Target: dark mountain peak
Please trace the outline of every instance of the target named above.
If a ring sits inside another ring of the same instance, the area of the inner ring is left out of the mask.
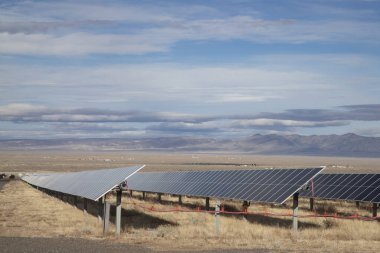
[[[351,133],[342,135],[312,135],[308,136],[295,134],[288,135],[272,134],[255,134],[246,138],[236,139],[217,139],[209,137],[191,136],[154,137],[140,138],[127,138],[113,139],[109,138],[89,139],[60,139],[38,140],[29,139],[13,140],[0,140],[0,150],[32,150],[36,149],[45,150],[57,149],[68,150],[151,150],[203,152],[223,151],[224,152],[245,152],[255,154],[274,154],[297,155],[350,156],[380,157],[380,137],[365,137]]]

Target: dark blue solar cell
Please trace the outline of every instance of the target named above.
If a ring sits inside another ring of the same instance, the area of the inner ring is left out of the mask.
[[[146,191],[166,193],[180,195],[211,197],[219,198],[266,202],[270,199],[270,203],[282,203],[301,187],[308,182],[311,178],[322,170],[322,168],[317,168],[313,169],[291,169],[251,170],[197,171],[183,172],[163,172],[141,173],[135,174],[128,182],[129,188],[133,190],[142,191]]]
[[[359,196],[361,191],[366,187],[367,182],[371,180],[371,178],[375,177],[375,175],[373,174],[368,174],[361,177],[353,184],[352,185],[351,189],[348,190],[348,192],[344,194],[343,198],[346,199],[355,199]]]
[[[346,192],[348,187],[356,180],[357,180],[358,175],[356,174],[348,174],[350,175],[346,175],[342,181],[337,181],[330,185],[336,185],[337,187],[333,190],[329,192],[325,192],[323,196],[330,199],[340,199],[340,196]],[[320,186],[320,188],[323,188],[323,186]]]
[[[111,169],[96,170],[64,173],[55,173],[40,175],[41,174],[27,175],[21,178],[22,180],[36,186],[54,191],[81,197],[93,200],[97,200],[125,181],[132,175],[144,167],[145,166],[134,166],[134,167]]]
[[[305,182],[309,182],[315,174],[314,174],[313,170],[309,169],[305,169],[298,172],[298,174],[293,177],[282,187],[281,187],[277,190],[278,192],[273,193],[272,196],[278,196],[276,199],[270,198],[270,200],[275,202],[279,200],[280,199],[284,199],[286,195],[293,194],[300,188],[302,188],[307,185],[306,184]]]
[[[377,197],[380,196],[380,174],[320,174],[313,180],[315,189],[314,193],[314,197],[326,199],[337,199],[346,200],[361,201],[376,202]],[[307,196],[311,197],[312,195],[311,190],[305,193],[301,193],[301,196]]]

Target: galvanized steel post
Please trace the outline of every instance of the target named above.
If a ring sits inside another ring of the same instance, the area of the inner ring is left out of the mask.
[[[310,211],[313,211],[314,209],[314,198],[310,198]]]
[[[205,202],[205,210],[209,211],[210,207],[209,201],[209,197],[206,197]]]
[[[103,216],[103,201],[104,203],[103,198],[105,197],[101,197],[98,201],[98,211],[97,209],[98,221],[101,222],[102,222]]]
[[[220,233],[220,212],[221,202],[218,198],[216,201],[215,212],[215,231],[218,236]]]
[[[298,192],[293,195],[293,230],[296,231],[298,230],[298,202],[299,194]]]
[[[372,215],[373,217],[377,217],[378,204],[377,203],[373,203],[372,211]]]
[[[158,202],[160,202],[161,204],[162,198],[162,193],[158,193]]]
[[[178,202],[181,206],[182,204],[182,196],[180,194],[178,197]]]
[[[120,190],[117,191],[116,206],[116,234],[119,235],[120,235],[121,225],[121,205],[122,191]]]
[[[103,223],[103,234],[104,234],[108,233],[109,229],[110,210],[110,204],[111,203],[107,202],[106,198],[104,198],[104,209],[103,218],[104,216]]]
[[[86,215],[88,210],[86,209],[88,208],[87,205],[87,199],[85,198],[83,198],[83,211]]]

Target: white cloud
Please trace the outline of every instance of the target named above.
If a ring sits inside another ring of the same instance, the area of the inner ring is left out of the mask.
[[[0,121],[47,122],[185,122],[187,123],[209,121],[214,119],[213,117],[191,114],[172,112],[154,112],[132,111],[121,110],[115,111],[110,110],[92,109],[83,108],[79,109],[65,108],[52,109],[45,106],[38,106],[31,104],[7,104],[9,105],[0,106]]]
[[[268,100],[281,98],[281,96],[267,95],[253,95],[237,93],[226,93],[224,94],[220,94],[210,95],[210,101],[213,102],[262,102]]]
[[[154,28],[142,29],[138,32],[115,34],[76,32],[62,35],[46,34],[22,34],[0,33],[0,53],[5,54],[50,55],[62,55],[109,54],[138,54],[168,51],[171,46],[180,41],[189,40],[195,41],[214,40],[244,40],[262,43],[275,43],[279,42],[292,43],[302,43],[312,41],[343,41],[362,40],[368,42],[377,42],[380,38],[380,32],[376,32],[380,29],[380,24],[375,23],[337,22],[324,24],[281,21],[272,21],[258,20],[244,16],[230,17],[232,18],[190,21],[180,21],[176,24],[165,25]]]
[[[118,4],[108,0],[106,4],[93,2],[87,3],[81,3],[77,1],[42,2],[30,1],[22,1],[0,9],[0,21],[4,22],[8,21],[13,22],[41,22],[64,21],[69,20],[73,21],[80,20],[100,20],[123,21],[140,22],[144,23],[149,22],[156,22],[169,21],[173,20],[172,14],[168,13],[166,15],[163,8],[145,6],[141,6],[129,4]]]
[[[275,126],[286,127],[323,127],[336,126],[340,126],[348,124],[348,122],[344,121],[305,121],[287,120],[277,119],[257,118],[259,119],[246,120],[242,120],[233,122],[232,125],[236,127],[248,128],[251,127],[267,127],[267,126],[271,127]]]
[[[61,68],[42,66],[28,66],[0,65],[0,73],[2,77],[0,81],[0,86],[6,89],[9,95],[3,98],[5,103],[8,97],[28,96],[23,92],[29,89],[31,93],[37,97],[44,97],[40,99],[55,98],[59,101],[65,93],[64,98],[69,97],[78,101],[94,101],[99,103],[105,99],[109,103],[123,101],[127,103],[142,102],[191,103],[250,103],[279,100],[290,94],[300,93],[304,90],[313,91],[324,91],[333,88],[328,78],[317,73],[295,70],[272,70],[268,68],[259,68],[247,66],[223,66],[219,67],[197,66],[185,66],[162,64],[151,65],[147,64],[132,64],[128,65],[114,65],[87,67],[67,67]],[[49,89],[49,97],[43,96],[46,89]]]
[[[18,34],[0,33],[0,53],[5,54],[47,55],[56,55],[67,56],[91,54],[140,54],[150,52],[161,52],[167,50],[166,42],[161,44],[159,40],[151,41],[146,37],[138,35],[123,35],[103,34],[73,33],[65,35],[35,34]]]
[[[366,42],[377,43],[380,39],[380,23],[375,21],[341,20],[328,19],[316,21],[287,19],[264,19],[246,15],[231,15],[223,14],[215,15],[217,8],[194,6],[186,6],[188,10],[182,6],[164,7],[110,3],[106,5],[102,4],[64,3],[43,3],[27,2],[10,8],[1,10],[0,15],[3,19],[0,29],[0,54],[53,55],[65,56],[95,54],[140,54],[167,51],[179,41],[208,41],[243,40],[258,43],[290,43],[321,42]],[[65,31],[55,32],[54,29],[64,27]],[[113,33],[115,27],[123,27],[117,33]],[[88,26],[93,29],[81,30],[79,28]],[[104,28],[108,21],[109,29]],[[193,15],[198,12],[202,15]]]
[[[0,106],[0,116],[17,116],[27,114],[31,114],[43,112],[46,112],[47,108],[46,106],[41,106],[29,104],[21,103],[11,103],[13,104],[9,104],[2,106]]]

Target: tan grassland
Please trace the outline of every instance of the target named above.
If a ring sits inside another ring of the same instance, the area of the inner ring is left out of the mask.
[[[5,172],[12,172],[63,171],[76,171],[101,168],[111,168],[127,166],[138,164],[146,164],[147,166],[144,171],[192,170],[213,169],[243,169],[268,168],[272,167],[277,168],[300,167],[313,167],[323,165],[327,166],[326,172],[345,172],[380,173],[380,158],[361,158],[339,157],[297,156],[265,156],[242,154],[218,154],[178,153],[128,152],[130,151],[100,152],[62,151],[2,151],[0,154],[0,171]],[[241,167],[234,164],[243,164]],[[250,166],[253,164],[257,166]]]
[[[141,206],[152,207],[159,210],[178,207],[176,197],[164,195],[162,203],[157,203],[155,194],[151,194],[142,202],[140,193],[133,193],[133,199],[123,194],[122,233],[120,237],[116,237],[113,232],[115,228],[111,224],[110,233],[104,238],[102,234],[102,228],[95,214],[96,206],[93,202],[87,215],[80,209],[82,202],[77,208],[72,205],[72,200],[68,198],[68,203],[43,193],[16,179],[7,183],[0,181],[0,236],[45,237],[72,237],[130,243],[142,245],[158,250],[181,249],[236,248],[248,248],[276,250],[291,250],[297,252],[376,252],[380,246],[380,222],[369,222],[353,220],[338,220],[330,218],[300,218],[299,231],[295,233],[291,229],[291,218],[259,214],[249,215],[246,220],[240,215],[222,215],[220,223],[221,231],[219,235],[214,232],[214,215],[203,213],[190,213],[154,212],[141,208]],[[330,165],[326,172],[379,172],[380,159],[353,158],[289,157],[207,154],[107,153],[61,153],[56,152],[26,152],[22,153],[10,152],[0,154],[0,172],[63,171],[71,171],[109,167],[119,167],[145,163],[147,171],[157,170],[231,168],[235,169],[269,167],[298,167],[322,165]],[[363,203],[359,209],[351,202],[318,200],[315,205],[320,213],[326,210],[331,213],[335,212],[341,215],[359,214],[371,216],[371,206]],[[253,204],[248,208],[251,212],[290,213],[291,200],[283,206],[276,206]],[[198,206],[204,207],[204,199],[183,197],[183,209],[194,209]],[[310,214],[308,199],[300,199],[300,214]],[[224,202],[226,210],[241,210],[241,203],[230,201]],[[257,164],[255,166],[220,165],[221,163]],[[111,211],[111,221],[114,221],[114,207]],[[115,203],[114,196],[110,196],[110,202]],[[211,206],[215,204],[212,199]]]

